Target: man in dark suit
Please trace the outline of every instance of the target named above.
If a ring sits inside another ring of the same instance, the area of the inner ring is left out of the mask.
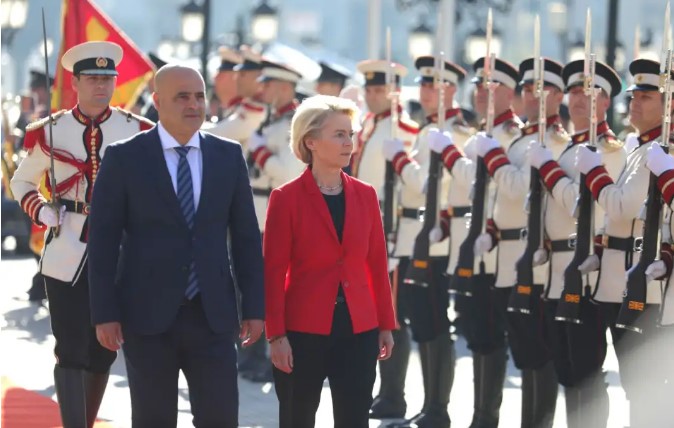
[[[131,395],[133,427],[175,427],[177,422],[177,387],[179,370],[183,371],[189,385],[191,407],[196,427],[237,427],[238,403],[235,338],[239,325],[233,278],[235,272],[242,299],[240,336],[245,347],[257,341],[263,330],[263,271],[261,245],[246,166],[240,145],[199,131],[205,112],[205,82],[196,70],[169,64],[157,72],[153,97],[159,114],[159,123],[152,129],[109,147],[96,182],[91,208],[89,246],[89,275],[91,283],[91,310],[99,341],[106,348],[116,350],[123,345]],[[227,247],[228,234],[231,239],[231,255]]]

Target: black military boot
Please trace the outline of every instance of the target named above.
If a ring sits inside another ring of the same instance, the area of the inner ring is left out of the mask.
[[[60,411],[63,428],[87,428],[86,415],[86,406],[84,374],[84,370],[79,369],[63,368],[56,366],[54,370],[54,377],[57,399]]]
[[[403,327],[401,329],[392,331],[395,345],[395,350],[390,359],[379,362],[380,378],[380,390],[371,407],[369,417],[373,419],[389,419],[404,418],[406,411],[406,403],[404,397],[405,380],[409,361],[410,347],[410,340],[407,328]]]
[[[502,347],[488,354],[473,353],[474,389],[474,413],[470,428],[498,428],[500,408],[503,396],[503,392],[508,356],[506,347]]]
[[[600,372],[585,380],[579,386],[569,387],[565,387],[565,394],[567,421],[568,428],[582,428],[589,427],[606,428],[609,414],[609,399],[607,389],[607,385],[604,378],[605,374]]]
[[[431,351],[432,349],[431,342],[423,342],[418,344],[419,356],[422,373],[422,377],[424,392],[424,400],[423,405],[419,413],[416,414],[410,418],[408,418],[401,422],[393,422],[386,425],[386,428],[403,428],[412,426],[418,419],[424,415],[427,410],[428,404],[428,399],[431,394],[431,378],[433,374],[431,371]]]
[[[555,410],[558,390],[558,381],[553,362],[551,360],[539,369],[528,369],[522,370],[522,428],[551,428],[553,424]]]
[[[93,428],[104,394],[107,384],[109,376],[109,373],[103,373],[103,374],[84,371],[84,379],[86,399],[86,412],[87,428]]]

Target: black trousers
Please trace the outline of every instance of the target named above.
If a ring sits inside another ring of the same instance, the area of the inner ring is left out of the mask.
[[[506,346],[506,310],[511,288],[495,288],[495,275],[491,274],[481,273],[474,276],[472,290],[474,294],[470,297],[456,295],[457,303],[461,302],[462,314],[464,321],[464,333],[470,350],[480,354],[489,354]]]
[[[322,387],[325,379],[329,380],[333,404],[334,428],[367,428],[369,410],[372,403],[372,392],[376,376],[376,369],[378,350],[378,330],[376,329],[354,335],[346,303],[337,303],[335,308],[331,335],[323,335],[293,332],[287,333],[293,354],[294,367],[292,372],[288,374],[274,368],[275,389],[279,402],[279,412],[280,428],[313,428],[315,424],[315,414],[319,406]]]
[[[238,397],[235,340],[235,333],[215,333],[210,330],[199,296],[180,307],[175,323],[164,333],[152,335],[140,335],[124,329],[125,342],[123,346],[130,390],[132,411],[132,427],[137,428],[170,428],[177,426],[178,383],[179,371],[182,370],[187,381],[194,426],[198,428],[234,428],[238,426]]]
[[[447,257],[436,257],[431,259],[429,274],[429,287],[405,284],[400,284],[400,297],[404,302],[404,306],[410,321],[410,326],[412,333],[412,338],[419,343],[432,341],[440,335],[449,332],[451,324],[447,312],[449,304],[448,279],[444,274],[446,270],[448,261]],[[403,273],[402,278],[410,262],[410,258],[401,258],[398,268]]]
[[[56,342],[54,353],[57,361],[56,365],[62,368],[82,369],[95,373],[103,374],[108,372],[116,357],[116,353],[106,349],[100,345],[96,337],[95,329],[91,324],[89,289],[85,266],[79,279],[73,284],[48,277],[44,277],[49,306],[52,330]]]
[[[532,369],[539,369],[553,359],[553,350],[552,346],[554,342],[550,328],[546,319],[545,303],[540,297],[543,291],[543,285],[534,285],[530,298],[531,302],[529,314],[514,312],[507,312],[507,321],[508,341],[515,365],[519,370]]]

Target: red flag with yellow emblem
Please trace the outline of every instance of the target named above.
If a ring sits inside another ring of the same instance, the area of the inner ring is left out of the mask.
[[[151,62],[123,32],[90,0],[63,0],[62,13],[62,38],[57,65],[52,100],[52,110],[69,109],[74,107],[77,102],[77,95],[70,83],[72,74],[61,66],[61,58],[67,50],[78,44],[90,41],[108,41],[120,45],[124,53],[121,63],[116,66],[118,72],[117,85],[110,104],[130,109],[135,104],[136,100],[153,74],[154,70]]]

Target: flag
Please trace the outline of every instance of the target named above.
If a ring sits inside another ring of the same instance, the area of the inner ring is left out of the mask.
[[[120,45],[124,53],[121,63],[116,67],[119,74],[115,91],[110,104],[130,109],[135,103],[137,98],[153,75],[154,71],[152,63],[124,33],[90,0],[63,0],[62,13],[62,39],[57,64],[52,100],[52,110],[69,109],[74,107],[77,103],[77,95],[71,85],[71,78],[72,74],[61,66],[61,58],[67,50],[78,44],[90,41],[109,41]]]

